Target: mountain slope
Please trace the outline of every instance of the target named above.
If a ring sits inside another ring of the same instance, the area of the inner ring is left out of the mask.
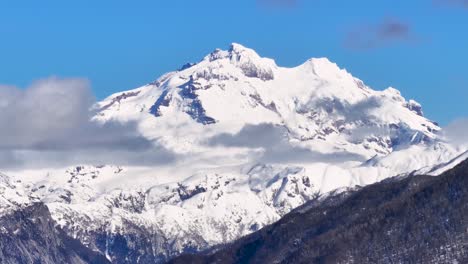
[[[278,222],[222,248],[214,254],[204,255],[188,255],[175,259],[171,263],[388,263],[467,263],[468,256],[468,159],[452,169],[437,177],[419,176],[391,179],[365,187],[357,191],[330,196],[321,201],[312,201],[285,216]]]

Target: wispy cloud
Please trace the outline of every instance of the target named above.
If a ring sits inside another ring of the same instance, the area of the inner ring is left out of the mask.
[[[264,7],[282,8],[287,7],[295,7],[298,5],[298,1],[300,0],[257,0],[257,4]]]
[[[354,28],[349,31],[345,38],[344,44],[347,48],[359,50],[364,50],[377,48],[397,43],[413,43],[418,42],[418,38],[413,31],[411,25],[398,19],[393,18],[391,19],[387,19],[376,25],[362,25]]]
[[[252,158],[258,161],[268,163],[313,162],[328,162],[332,163],[353,160],[359,160],[363,161],[364,157],[356,154],[345,152],[328,154],[314,151],[300,146],[294,145],[290,143],[287,134],[287,130],[283,127],[265,123],[257,125],[247,125],[236,134],[224,134],[218,135],[208,140],[207,144],[214,146],[234,147],[257,148],[263,149],[263,152],[258,156]]]
[[[468,146],[468,118],[461,118],[453,121],[448,125],[443,130],[448,141],[456,146]]]
[[[459,7],[468,9],[468,0],[433,0],[433,3],[439,6],[446,6]]]
[[[0,166],[17,168],[21,166],[56,166],[76,163],[109,164],[116,164],[138,162],[167,162],[173,158],[173,154],[155,143],[147,140],[139,134],[135,123],[128,123],[124,124],[113,122],[102,124],[91,121],[94,114],[91,110],[95,101],[88,81],[84,79],[72,78],[67,79],[53,78],[38,80],[25,89],[5,86],[0,86]]]

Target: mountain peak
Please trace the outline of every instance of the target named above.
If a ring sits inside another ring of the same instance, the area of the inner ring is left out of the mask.
[[[245,76],[250,77],[258,78],[264,81],[273,80],[274,78],[274,70],[277,66],[273,59],[260,57],[253,49],[247,48],[240,44],[232,43],[228,50],[216,49],[201,61],[210,63],[212,67],[223,67],[229,64],[236,66],[243,72]]]
[[[300,66],[298,67],[302,67],[306,69],[312,70],[313,73],[319,76],[323,77],[327,76],[331,78],[336,78],[336,76],[340,74],[340,72],[348,74],[345,70],[341,69],[337,64],[331,61],[327,58],[326,57],[323,57],[319,58],[312,58],[308,60]]]
[[[232,43],[229,48],[228,52],[231,58],[234,58],[238,60],[241,58],[239,57],[248,58],[251,60],[257,60],[264,59],[254,50],[250,48],[248,48],[240,44],[236,43]]]
[[[321,57],[317,58],[309,58],[311,59],[307,60],[307,63],[320,64],[332,64],[336,65],[335,63],[331,62],[328,58],[324,57]]]
[[[241,44],[233,42],[233,43],[230,44],[230,48],[229,51],[236,52],[248,51],[252,51],[256,52],[254,50],[246,47]]]
[[[265,59],[260,57],[258,53],[254,50],[237,43],[231,43],[231,44],[228,50],[223,50],[218,48],[205,57],[205,60],[213,61],[221,59],[225,59],[236,60],[238,61],[242,59],[245,60],[260,60]]]

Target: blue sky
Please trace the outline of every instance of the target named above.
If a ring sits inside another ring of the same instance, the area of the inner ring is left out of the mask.
[[[0,84],[25,87],[34,80],[54,75],[62,77],[85,77],[91,81],[96,96],[100,99],[114,92],[134,88],[149,82],[166,72],[176,69],[186,62],[197,61],[217,47],[226,49],[232,41],[255,49],[260,55],[273,58],[282,66],[295,66],[312,57],[328,57],[379,91],[391,85],[401,90],[404,96],[422,102],[427,117],[445,124],[454,119],[468,116],[468,20],[468,9],[465,0],[359,0],[355,1],[333,0],[249,0],[226,1],[218,0],[191,1],[187,0],[155,1],[6,1],[0,0]]]

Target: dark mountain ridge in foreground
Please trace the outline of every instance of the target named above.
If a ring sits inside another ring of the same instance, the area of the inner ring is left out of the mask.
[[[0,218],[0,225],[1,229],[0,234],[0,263],[4,264],[16,263],[20,264],[33,263],[93,263],[98,264],[110,263],[104,256],[82,245],[80,241],[67,236],[61,229],[56,227],[56,223],[51,217],[49,210],[43,203],[35,203],[25,208],[22,208],[10,214],[5,215]]]
[[[389,179],[363,188],[359,190],[330,196],[321,201],[312,201],[288,214],[279,221],[233,243],[228,245],[215,252],[195,255],[184,255],[172,260],[172,263],[468,263],[468,159],[461,164],[437,177],[427,176],[416,176]]]

